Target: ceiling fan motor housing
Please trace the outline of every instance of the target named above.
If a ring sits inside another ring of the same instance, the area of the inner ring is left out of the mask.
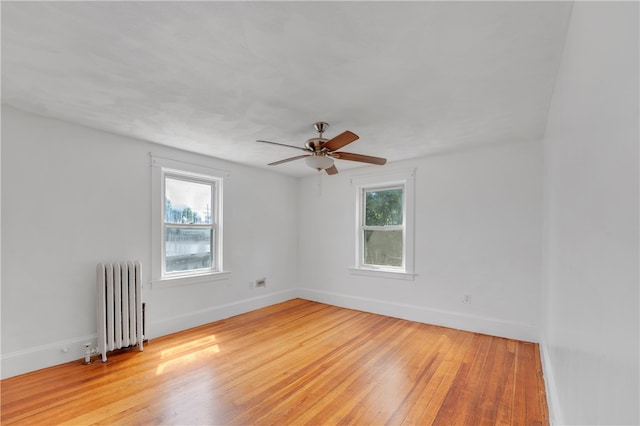
[[[308,140],[305,144],[306,147],[312,151],[315,152],[319,151],[321,148],[322,144],[324,144],[328,139],[320,137],[316,138],[312,138]]]

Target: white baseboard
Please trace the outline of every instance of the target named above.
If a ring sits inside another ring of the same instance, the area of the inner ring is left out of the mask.
[[[48,367],[78,360],[79,364],[84,358],[84,344],[89,343],[91,348],[95,348],[97,344],[97,335],[91,335],[52,343],[36,347],[13,352],[1,355],[0,376],[3,379]]]
[[[251,311],[299,297],[305,299],[347,308],[436,325],[497,336],[533,342],[538,342],[538,331],[534,326],[427,308],[415,305],[403,304],[310,289],[299,288],[282,291],[211,307],[206,309],[156,321],[148,321],[146,325],[146,338],[155,338]],[[81,361],[84,357],[84,344],[89,343],[94,349],[98,337],[94,334],[68,340],[55,342],[45,345],[5,354],[1,356],[0,375],[1,379],[76,360]],[[543,351],[543,366],[547,384],[553,383],[546,351]],[[551,400],[553,389],[547,389],[550,405],[554,405]],[[560,419],[556,414],[555,419]]]
[[[97,344],[97,334],[52,343],[5,354],[0,358],[0,378],[4,379],[29,372],[73,361],[83,362],[84,356],[84,344],[89,343],[91,348],[95,348]],[[203,310],[154,322],[146,322],[145,338],[154,338],[233,316],[292,299],[297,297],[296,289],[292,289],[216,306]]]
[[[539,344],[546,394],[549,413],[549,421],[551,426],[564,424],[558,398],[557,387],[556,389],[554,374],[548,347],[543,341]]]
[[[182,315],[151,322],[147,322],[146,329],[146,334],[151,338],[155,338],[223,319],[262,308],[268,306],[286,301],[297,297],[297,289],[291,289],[254,297],[216,306]]]
[[[298,296],[305,299],[347,308],[353,309],[414,321],[501,337],[509,338],[531,342],[538,342],[539,338],[538,329],[531,325],[507,321],[427,308],[415,305],[385,301],[374,299],[316,290],[300,288],[297,292]]]

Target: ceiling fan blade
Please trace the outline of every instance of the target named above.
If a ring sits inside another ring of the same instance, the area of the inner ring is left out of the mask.
[[[324,170],[326,171],[328,175],[334,175],[338,173],[338,169],[334,166],[336,165],[332,165],[332,166]]]
[[[333,157],[338,159],[345,160],[361,162],[379,165],[384,165],[387,161],[385,158],[370,156],[359,154],[344,152],[336,152],[332,154]]]
[[[296,146],[286,144],[275,142],[263,140],[258,140],[255,142],[265,143],[283,146],[297,149],[306,151],[310,151],[307,148]]]
[[[274,162],[267,164],[270,166],[277,165],[303,158],[307,157],[311,154],[307,155],[301,155],[285,159]]]
[[[322,146],[322,148],[326,148],[329,151],[334,151],[343,147],[350,143],[351,143],[359,139],[359,136],[354,133],[350,131],[346,131],[325,142]]]

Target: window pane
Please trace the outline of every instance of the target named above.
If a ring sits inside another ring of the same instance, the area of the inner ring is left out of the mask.
[[[365,225],[370,226],[378,226],[403,225],[403,188],[397,188],[396,189],[365,191]]]
[[[170,227],[166,227],[166,233],[165,252],[166,256],[165,263],[165,272],[185,271],[213,267],[212,260],[212,251],[213,229],[189,229]]]
[[[212,224],[212,184],[188,181],[167,177],[165,180],[165,223],[180,223]]]
[[[368,265],[385,266],[401,267],[403,263],[403,241],[402,243],[403,234],[402,230],[386,231],[364,230],[364,264]]]

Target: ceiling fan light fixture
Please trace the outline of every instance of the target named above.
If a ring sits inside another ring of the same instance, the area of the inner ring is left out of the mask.
[[[312,155],[305,158],[305,161],[307,165],[319,171],[331,167],[334,163],[333,159],[325,155]]]

